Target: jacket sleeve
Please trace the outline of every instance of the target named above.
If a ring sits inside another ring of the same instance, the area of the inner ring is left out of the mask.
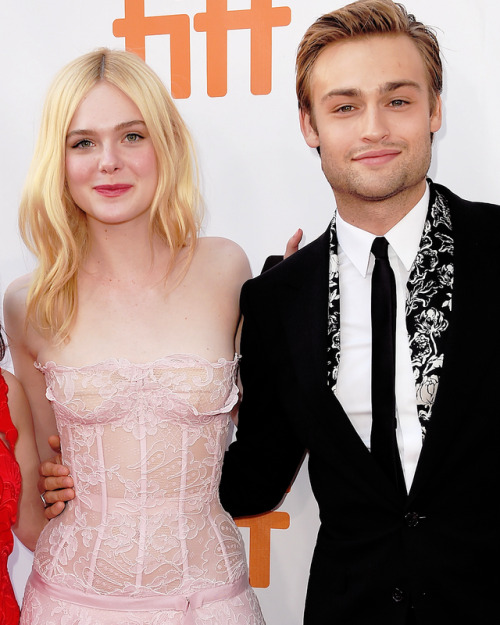
[[[241,346],[241,378],[243,386],[243,398],[240,406],[236,441],[231,444],[224,460],[220,490],[221,504],[233,516],[253,515],[274,509],[280,503],[299,468],[305,452],[305,446],[289,423],[283,399],[287,393],[292,393],[293,389],[288,387],[286,376],[280,366],[280,354],[284,353],[282,346],[284,339],[276,329],[279,325],[279,316],[262,292],[256,287],[257,279],[244,284],[241,297],[241,306],[244,319]]]
[[[271,255],[265,260],[261,273],[263,273],[277,265],[283,261],[284,257],[280,255]]]

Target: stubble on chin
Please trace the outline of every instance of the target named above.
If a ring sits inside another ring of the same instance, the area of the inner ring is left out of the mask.
[[[422,183],[425,179],[430,166],[431,158],[431,149],[430,142],[426,149],[420,151],[420,158],[407,157],[403,163],[392,171],[374,171],[358,172],[353,164],[351,156],[346,159],[346,165],[343,171],[338,171],[322,160],[322,169],[337,199],[337,204],[342,197],[343,202],[353,203],[360,202],[371,202],[375,203],[387,201],[400,196],[409,196],[421,187]]]

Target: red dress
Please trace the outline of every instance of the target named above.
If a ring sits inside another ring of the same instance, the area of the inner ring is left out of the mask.
[[[14,446],[17,439],[17,432],[11,420],[7,402],[7,394],[8,388],[0,369],[0,432],[4,435],[0,441],[0,625],[16,625],[19,621],[19,609],[9,577],[7,567],[7,559],[13,548],[13,537],[11,528],[16,519],[17,505],[21,487],[21,474],[13,452]],[[9,447],[5,444],[4,439],[8,442]]]

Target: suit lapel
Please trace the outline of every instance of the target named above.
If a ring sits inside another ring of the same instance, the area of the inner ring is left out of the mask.
[[[311,437],[323,459],[334,453],[343,457],[343,462],[366,480],[369,488],[380,491],[381,495],[393,501],[397,500],[397,494],[391,482],[375,462],[328,384],[328,353],[329,245],[330,233],[328,229],[322,236],[301,252],[305,255],[294,259],[301,270],[289,272],[294,277],[287,282],[281,299],[283,323],[291,353],[290,357],[302,395],[309,399],[311,423],[310,427]],[[288,262],[294,261],[293,256]]]
[[[486,250],[484,242],[471,233],[471,224],[482,219],[477,214],[477,204],[471,207],[442,187],[435,185],[448,200],[451,210],[454,246],[454,279],[452,295],[452,310],[448,317],[449,326],[442,345],[443,365],[430,421],[408,500],[407,506],[430,480],[439,480],[439,475],[458,457],[464,458],[463,448],[472,444],[482,431],[476,421],[485,418],[480,409],[475,411],[472,420],[469,406],[475,402],[465,402],[460,380],[464,374],[463,363],[467,359],[469,369],[479,362],[484,376],[489,339],[487,334],[494,326],[494,319],[482,319],[479,324],[470,319],[472,298],[479,303],[491,290],[486,278],[476,271],[477,266],[488,267],[491,262],[492,250]],[[335,453],[340,454],[349,466],[366,480],[367,486],[396,501],[396,495],[390,483],[371,457],[327,383],[327,355],[329,231],[285,262],[290,269],[280,286],[279,300],[282,307],[281,319],[287,336],[287,343],[298,389],[310,406],[306,426],[311,430],[318,449],[327,458],[333,454],[332,441],[335,441]],[[474,381],[474,393],[480,393],[491,381],[488,376],[485,381]],[[476,262],[470,263],[470,254],[474,255]]]
[[[429,480],[437,480],[441,470],[450,469],[456,456],[458,463],[468,456],[461,447],[473,445],[473,439],[484,431],[477,422],[486,416],[479,410],[471,415],[472,402],[464,401],[469,373],[475,372],[474,363],[479,364],[482,372],[486,358],[488,338],[482,334],[482,327],[478,327],[470,317],[472,307],[469,302],[476,301],[479,309],[481,299],[489,289],[482,282],[482,274],[477,272],[477,267],[488,267],[488,260],[481,258],[484,246],[471,232],[470,216],[458,203],[450,203],[451,210],[454,246],[454,277],[451,313],[448,318],[449,325],[443,347],[443,366],[440,374],[439,385],[432,410],[432,418],[428,421],[427,431],[410,493],[412,499]],[[481,393],[484,380],[476,379],[474,385],[476,393]],[[482,319],[486,333],[491,327],[487,320]],[[471,255],[476,259],[471,263]]]
[[[411,271],[407,285],[406,312],[406,323],[412,364],[416,387],[417,410],[424,438],[431,417],[436,393],[439,384],[443,359],[443,350],[452,312],[453,266],[453,253],[454,249],[450,211],[448,204],[445,198],[431,186],[431,194],[427,216],[421,238],[418,252]]]

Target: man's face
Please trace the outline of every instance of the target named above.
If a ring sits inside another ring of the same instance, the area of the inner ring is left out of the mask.
[[[441,102],[439,96],[431,107],[426,69],[417,47],[407,35],[373,35],[339,42],[326,47],[316,60],[311,77],[312,115],[301,112],[301,129],[308,145],[320,148],[323,171],[334,191],[339,209],[353,201],[381,201],[404,192],[407,199],[416,203],[423,193],[431,156],[431,134],[439,129],[441,124]]]

